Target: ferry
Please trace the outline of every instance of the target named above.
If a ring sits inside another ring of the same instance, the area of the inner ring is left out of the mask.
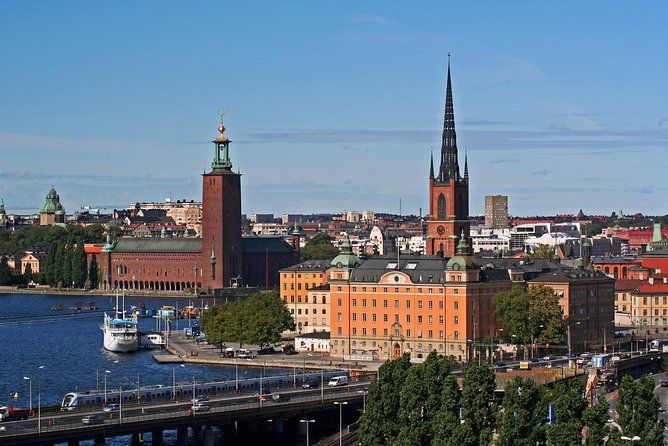
[[[117,303],[114,318],[105,312],[104,317],[104,321],[100,328],[103,332],[103,345],[106,350],[119,353],[128,353],[137,351],[139,347],[138,327],[138,323],[136,315],[126,315],[124,310],[118,310],[118,302]],[[118,296],[115,297],[118,301]]]

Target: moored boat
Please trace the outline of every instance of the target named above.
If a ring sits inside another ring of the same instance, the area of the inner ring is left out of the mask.
[[[100,328],[103,332],[103,342],[104,348],[112,352],[125,353],[133,352],[137,351],[139,346],[138,329],[138,324],[136,315],[126,315],[124,310],[118,310],[118,302],[116,306],[117,309],[113,317],[106,313],[104,315],[104,321]]]

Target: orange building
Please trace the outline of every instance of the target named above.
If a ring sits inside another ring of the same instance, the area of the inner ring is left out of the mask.
[[[330,262],[325,260],[310,260],[279,270],[280,288],[280,296],[287,305],[294,319],[297,333],[308,333],[315,330],[320,331],[329,328],[328,312],[329,306],[326,290],[321,288],[327,281],[327,271],[330,266]],[[310,290],[318,290],[315,294],[309,296]],[[316,302],[312,302],[315,297]],[[323,322],[323,318],[328,319]]]

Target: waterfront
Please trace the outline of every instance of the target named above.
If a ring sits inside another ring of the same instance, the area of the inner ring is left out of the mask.
[[[136,387],[138,378],[141,386],[156,384],[170,384],[174,375],[178,382],[186,382],[217,379],[222,380],[235,379],[235,367],[189,364],[184,367],[172,364],[159,364],[153,360],[151,350],[128,354],[116,354],[103,350],[101,326],[103,311],[112,311],[115,304],[115,297],[98,295],[76,296],[37,294],[0,294],[0,303],[3,313],[0,319],[0,334],[4,341],[3,350],[4,366],[0,368],[0,404],[11,404],[16,407],[30,407],[30,386],[32,382],[32,405],[36,408],[40,399],[43,406],[59,405],[67,392],[78,390],[103,389],[106,375],[108,389]],[[181,308],[189,303],[187,298],[149,298],[143,300],[147,308],[171,305]],[[80,301],[94,301],[99,309],[95,311],[52,311],[52,307],[59,301],[66,308]],[[243,439],[245,444],[282,444],[289,445],[298,444],[295,439],[285,438],[283,443],[274,441],[267,443],[259,429],[257,441],[249,443],[247,438]],[[239,366],[239,378],[259,376],[261,369]],[[155,318],[140,319],[140,327],[144,330],[155,329]],[[109,439],[108,445],[121,445],[127,443],[127,438]],[[125,306],[138,305],[141,298],[126,298]],[[189,321],[181,320],[173,325],[174,330],[188,326]],[[173,436],[167,431],[165,437],[166,444],[172,444]],[[226,444],[235,444],[234,437],[225,437]]]

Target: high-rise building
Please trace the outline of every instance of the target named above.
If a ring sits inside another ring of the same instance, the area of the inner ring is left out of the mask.
[[[499,195],[489,196],[489,195],[485,197],[485,226],[489,228],[507,228],[509,223],[508,212],[508,196]]]
[[[458,237],[463,236],[469,238],[470,222],[468,218],[469,192],[469,182],[467,161],[465,156],[464,177],[460,175],[458,160],[450,70],[450,65],[448,61],[448,67],[444,124],[438,176],[435,177],[433,155],[431,159],[429,179],[429,192],[430,208],[427,229],[428,236],[426,249],[427,255],[439,255],[447,258],[454,256]]]

